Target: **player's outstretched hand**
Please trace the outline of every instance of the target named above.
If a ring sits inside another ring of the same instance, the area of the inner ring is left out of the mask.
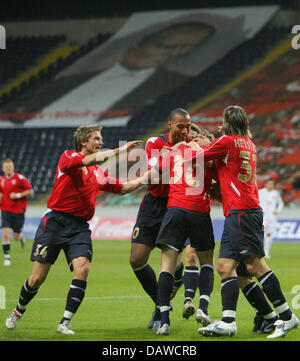
[[[181,141],[177,143],[170,148],[172,150],[176,150],[180,147],[179,146],[183,145],[187,145],[186,141]]]
[[[206,136],[200,136],[196,138],[196,141],[199,146],[209,146],[211,142]]]
[[[128,152],[137,146],[142,144],[142,141],[140,140],[133,140],[135,141],[130,141],[125,144],[124,145],[120,147],[120,151],[128,151]]]
[[[197,150],[202,148],[194,141],[190,141],[192,142],[187,143],[187,146],[193,150]]]

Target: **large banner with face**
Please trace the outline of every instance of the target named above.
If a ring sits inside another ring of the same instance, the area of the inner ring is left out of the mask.
[[[96,73],[91,78],[44,108],[39,116],[34,119],[27,120],[25,126],[72,127],[82,124],[87,124],[98,119],[96,115],[111,109],[121,109],[132,94],[139,90],[135,99],[135,107],[141,107],[147,102],[154,101],[156,97],[163,95],[182,84],[191,78],[198,75],[243,42],[253,37],[270,19],[278,11],[278,6],[262,6],[260,7],[244,7],[209,9],[169,10],[134,13],[119,31],[102,44],[57,75],[57,79],[85,73]],[[128,114],[127,116],[111,119],[109,126],[125,126],[129,118]],[[167,75],[172,81],[161,82],[154,92],[151,87],[162,74]],[[0,123],[10,125],[9,121]]]

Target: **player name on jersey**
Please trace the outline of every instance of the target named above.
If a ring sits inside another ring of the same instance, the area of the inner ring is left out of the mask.
[[[245,148],[252,151],[256,151],[256,148],[254,144],[251,140],[248,141],[245,139],[238,138],[240,139],[234,139],[234,144],[236,148]]]

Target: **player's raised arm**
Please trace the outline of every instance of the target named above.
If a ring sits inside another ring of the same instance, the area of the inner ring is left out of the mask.
[[[195,152],[193,154],[193,158],[202,157],[200,156],[204,157],[205,163],[206,167],[207,166],[209,161],[217,159],[222,159],[226,157],[227,153],[227,140],[226,136],[222,136],[216,139],[208,145],[203,145],[197,141],[197,143],[202,148],[198,149],[194,149],[197,147],[193,146],[193,148]],[[194,139],[194,141],[187,144],[189,146],[193,145],[195,141]]]
[[[62,155],[59,162],[59,168],[61,172],[65,173],[77,168],[80,168],[86,166],[100,165],[109,159],[118,156],[122,153],[128,152],[143,142],[139,140],[130,141],[118,148],[101,152],[100,151],[103,145],[103,139],[101,132],[102,127],[99,125],[88,125],[86,126],[81,126],[74,132],[73,138],[75,150],[67,150]]]
[[[132,181],[131,181],[124,183],[123,182],[123,186],[119,194],[122,195],[129,193],[137,189],[143,185],[146,185],[148,182],[148,178],[150,171],[146,171],[144,175]]]
[[[82,163],[83,166],[101,165],[109,159],[113,157],[117,157],[118,156],[122,153],[131,151],[132,149],[141,144],[142,144],[142,140],[133,140],[135,141],[130,141],[118,148],[102,152],[97,151],[97,152],[90,154],[87,155],[83,158]]]

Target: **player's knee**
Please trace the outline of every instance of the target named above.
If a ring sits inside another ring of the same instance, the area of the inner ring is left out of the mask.
[[[34,274],[30,276],[29,281],[29,286],[34,289],[39,288],[44,282],[46,278],[46,275],[42,274]]]
[[[87,280],[90,269],[90,260],[87,258],[83,256],[82,256],[72,260],[72,262],[74,273],[74,278],[76,279]]]
[[[133,270],[140,268],[144,266],[146,262],[145,262],[144,258],[138,258],[133,255],[131,255],[129,261],[131,266]]]
[[[13,232],[13,236],[14,240],[18,241],[21,240],[22,236],[22,233],[19,233]]]
[[[188,266],[197,266],[198,264],[198,259],[196,254],[191,252],[190,253],[186,253],[185,261],[185,265]]]
[[[81,265],[74,270],[74,277],[79,279],[86,280],[88,277],[90,270],[90,265],[89,263],[85,263]]]
[[[222,276],[224,273],[224,269],[223,265],[219,264],[217,266],[217,270],[218,274],[222,277]]]
[[[10,240],[10,234],[11,233],[2,231],[2,239],[3,243],[8,243]]]
[[[217,271],[221,278],[225,278],[234,276],[236,275],[235,270],[235,269],[231,263],[228,263],[224,261],[220,261],[219,259],[217,267]]]
[[[90,271],[90,267],[88,264],[86,267],[85,265],[81,271],[82,277],[80,278],[86,280],[88,277]]]
[[[142,267],[147,263],[149,255],[149,252],[144,250],[145,249],[140,249],[136,250],[135,248],[132,248],[129,261],[132,268],[134,270]]]
[[[239,285],[241,290],[243,290],[247,285],[248,287],[248,285],[253,283],[253,280],[250,278],[242,276],[238,276],[239,280]]]
[[[252,259],[247,260],[247,262],[246,264],[248,272],[250,272],[254,277],[258,278],[270,270],[269,266],[266,263],[264,258],[253,257]]]
[[[132,269],[134,269],[136,267],[136,263],[135,258],[131,255],[129,259],[129,262]]]

